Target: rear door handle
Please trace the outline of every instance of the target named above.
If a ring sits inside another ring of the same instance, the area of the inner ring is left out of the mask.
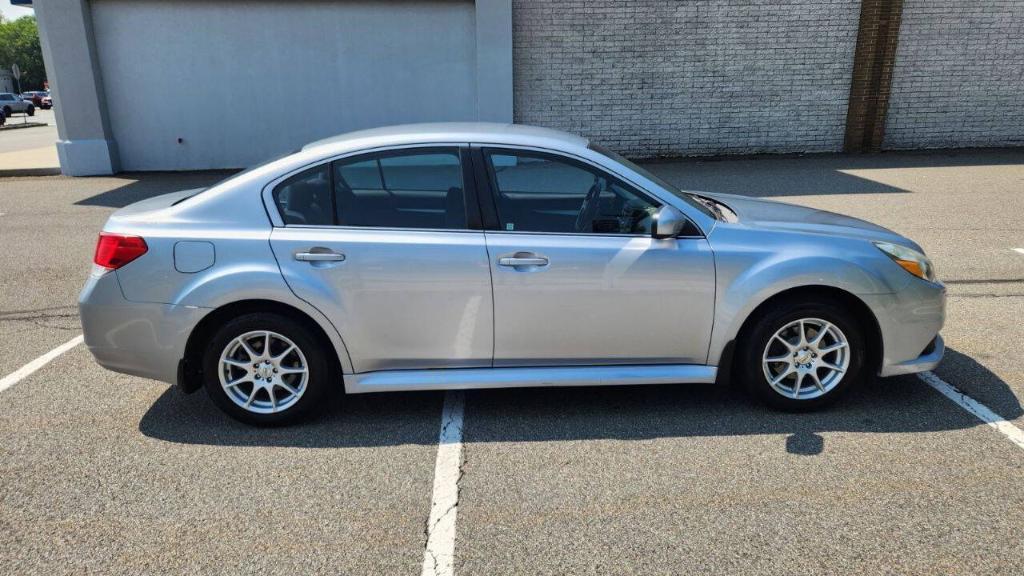
[[[311,251],[309,252],[301,252],[295,253],[294,258],[299,261],[310,262],[336,262],[345,260],[345,256],[344,254],[332,251]]]
[[[499,258],[498,263],[500,266],[513,267],[540,266],[540,267],[547,266],[549,262],[548,258],[529,253],[518,253],[510,257],[503,257]]]

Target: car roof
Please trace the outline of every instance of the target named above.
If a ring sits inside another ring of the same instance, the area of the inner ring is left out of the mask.
[[[444,122],[397,125],[350,132],[310,143],[303,147],[302,151],[338,152],[387,146],[439,142],[449,143],[458,142],[493,144],[525,145],[560,149],[588,146],[588,139],[554,129],[516,124],[480,122]]]

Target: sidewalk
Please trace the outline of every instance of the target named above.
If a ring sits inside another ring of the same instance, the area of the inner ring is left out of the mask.
[[[0,177],[52,175],[60,174],[59,162],[56,148],[57,132],[52,111],[39,110],[34,117],[26,119],[33,122],[42,122],[46,125],[0,131]],[[9,125],[17,125],[23,121],[23,117],[15,116],[7,119]]]
[[[56,147],[53,145],[10,152],[0,152],[0,177],[52,175],[60,174],[59,164]]]

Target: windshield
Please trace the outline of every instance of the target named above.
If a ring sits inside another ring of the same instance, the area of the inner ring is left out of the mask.
[[[714,212],[708,206],[701,202],[692,195],[683,191],[641,166],[610,150],[599,144],[590,143],[588,147],[593,150],[621,164],[634,171],[683,200],[689,205],[706,215],[712,218],[719,219]]]

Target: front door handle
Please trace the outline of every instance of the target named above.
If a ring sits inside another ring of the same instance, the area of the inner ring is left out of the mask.
[[[540,267],[547,266],[549,262],[548,258],[530,253],[518,253],[509,257],[500,257],[497,263],[501,266],[510,267],[521,267],[536,266]]]
[[[301,252],[295,253],[294,258],[299,261],[308,262],[336,262],[345,260],[345,255],[334,251],[325,250],[323,251],[317,251]]]

